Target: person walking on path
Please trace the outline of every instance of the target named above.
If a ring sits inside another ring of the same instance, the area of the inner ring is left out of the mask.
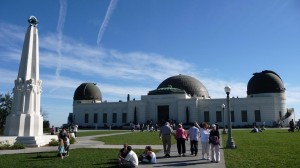
[[[194,122],[194,125],[190,128],[188,132],[188,136],[190,140],[190,147],[191,155],[194,155],[194,153],[196,157],[197,156],[198,150],[198,143],[200,136],[200,131],[198,127],[200,126],[196,123],[198,122]]]
[[[78,125],[76,123],[73,127],[73,130],[75,138],[77,137],[78,127]]]
[[[202,147],[202,160],[210,160],[209,152],[210,150],[209,140],[210,130],[208,128],[208,124],[203,122],[202,127],[200,127],[200,136]],[[207,157],[205,159],[205,155],[206,153]]]
[[[220,140],[219,131],[217,131],[216,126],[214,123],[212,126],[212,130],[210,132],[209,139],[209,143],[211,146],[211,162],[216,162],[217,164],[220,160],[220,148],[219,144],[220,146],[219,138]]]
[[[171,143],[171,135],[173,132],[173,130],[170,125],[169,122],[166,122],[164,126],[161,127],[159,135],[159,138],[162,139],[163,146],[165,157],[170,157]]]
[[[186,147],[185,142],[187,138],[187,134],[185,130],[182,128],[182,124],[178,124],[178,128],[177,128],[175,137],[177,141],[177,148],[179,156],[179,157],[184,156],[185,156],[186,151]]]

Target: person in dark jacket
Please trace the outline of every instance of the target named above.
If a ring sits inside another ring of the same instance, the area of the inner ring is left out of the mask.
[[[220,143],[219,139],[220,139],[219,133],[216,129],[216,125],[214,124],[212,124],[212,130],[210,132],[209,139],[209,143],[211,146],[211,162],[214,162],[218,163],[220,160]]]

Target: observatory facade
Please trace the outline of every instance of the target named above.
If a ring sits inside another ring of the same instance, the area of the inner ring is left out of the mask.
[[[149,91],[147,95],[142,95],[140,100],[130,100],[129,95],[126,102],[103,102],[100,89],[93,83],[82,83],[76,90],[74,94],[73,109],[73,118],[75,123],[83,127],[103,127],[106,125],[121,126],[130,123],[145,123],[149,122],[161,124],[169,120],[185,123],[191,123],[195,121],[199,122],[218,123],[222,126],[223,120],[227,123],[227,110],[222,108],[222,104],[226,104],[225,93],[223,98],[211,98],[207,89],[200,81],[193,77],[186,75],[176,75],[166,79],[154,90]],[[279,75],[272,71],[267,70],[259,73],[254,73],[247,86],[247,96],[240,98],[230,98],[230,108],[232,125],[236,127],[252,125],[253,123],[271,126],[280,121],[286,123],[293,118],[293,114],[289,113],[286,108],[286,103],[285,90],[283,82]]]

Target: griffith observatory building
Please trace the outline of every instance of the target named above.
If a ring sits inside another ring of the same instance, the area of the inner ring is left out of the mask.
[[[207,89],[200,81],[193,77],[186,75],[176,75],[166,79],[154,90],[149,91],[147,95],[142,95],[140,100],[130,100],[130,96],[127,94],[127,101],[110,102],[102,101],[102,95],[100,90],[95,83],[82,83],[75,91],[73,99],[73,113],[70,114],[69,118],[72,117],[72,123],[75,123],[81,127],[90,127],[94,128],[108,126],[122,126],[129,123],[146,123],[150,122],[161,124],[169,120],[186,124],[196,121],[199,123],[203,122],[214,123],[218,122],[222,126],[224,119],[226,126],[228,115],[227,108],[221,106],[227,102],[226,97],[222,98],[211,98]],[[248,82],[247,87],[247,97],[242,97],[230,98],[230,110],[232,126],[236,127],[243,126],[248,126],[254,123],[259,125],[264,124],[268,126],[273,126],[279,122],[286,124],[294,117],[293,111],[286,109],[286,103],[285,88],[281,77],[273,71],[266,70],[258,73],[254,73]]]

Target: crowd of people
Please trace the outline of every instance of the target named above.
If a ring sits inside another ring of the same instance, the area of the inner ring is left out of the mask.
[[[220,143],[219,138],[220,138],[218,129],[216,124],[212,124],[210,128],[207,123],[203,123],[199,126],[197,122],[194,122],[193,126],[186,131],[181,123],[178,124],[176,131],[171,125],[168,121],[162,126],[160,127],[159,136],[163,144],[164,157],[167,158],[171,157],[170,153],[171,149],[171,138],[174,137],[177,143],[177,149],[179,157],[185,157],[187,151],[186,146],[186,142],[190,140],[190,149],[191,155],[197,156],[198,152],[198,143],[200,140],[202,147],[202,160],[210,160],[211,162],[218,163],[220,160]],[[131,146],[124,144],[123,148],[120,151],[118,157],[118,163],[119,167],[137,167],[139,163],[145,163],[156,164],[156,156],[151,147],[152,146],[146,146],[144,151],[141,155],[137,156],[137,154],[133,151]]]
[[[172,123],[172,126],[169,122],[165,122],[165,124],[159,128],[159,137],[163,144],[164,157],[168,158],[172,156],[170,155],[171,147],[171,138],[174,137],[177,143],[177,149],[179,157],[185,157],[187,152],[186,146],[186,142],[189,141],[190,145],[190,154],[197,157],[198,151],[199,140],[202,146],[202,160],[211,160],[211,162],[216,162],[216,163],[220,161],[220,147],[219,138],[220,138],[218,130],[217,125],[213,124],[209,127],[208,123],[203,123],[199,125],[195,121],[191,127],[186,131],[181,123],[177,124],[177,129]],[[123,148],[119,150],[118,159],[118,167],[138,167],[139,163],[152,164],[156,164],[156,155],[153,151],[151,146],[146,146],[143,153],[138,156],[134,151],[128,144],[124,144]],[[70,135],[64,127],[59,133],[58,136],[59,141],[58,154],[62,159],[65,157],[69,156],[70,142]],[[73,128],[74,133],[77,132],[78,127]]]

